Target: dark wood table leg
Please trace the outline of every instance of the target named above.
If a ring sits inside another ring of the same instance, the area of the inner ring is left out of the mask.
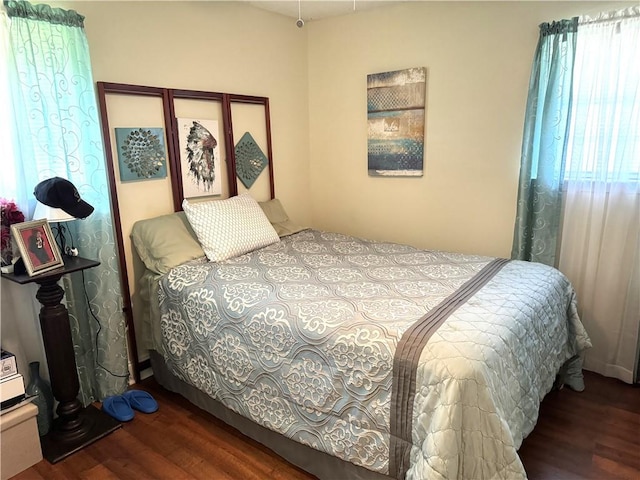
[[[52,463],[59,461],[78,450],[113,431],[121,426],[119,422],[92,406],[84,408],[78,398],[79,384],[68,312],[66,308],[61,302],[64,296],[64,290],[57,284],[62,275],[35,281],[40,285],[36,297],[42,305],[39,316],[53,394],[59,403],[56,409],[58,416],[54,421],[51,431],[41,439],[44,457]]]

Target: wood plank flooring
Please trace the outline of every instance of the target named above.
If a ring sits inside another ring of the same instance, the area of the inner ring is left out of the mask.
[[[538,422],[534,430],[524,441],[519,453],[530,480],[566,480],[589,479],[597,480],[614,479],[640,480],[640,388],[589,372],[585,372],[586,390],[580,394],[567,389],[550,392],[543,401]]]
[[[249,439],[176,395],[165,390],[150,377],[137,387],[148,391],[159,401],[160,411],[149,415],[137,413],[135,418],[113,433],[55,465],[44,460],[16,476],[13,480],[137,479],[276,480],[310,480],[314,478],[275,455],[267,448]],[[586,390],[580,394],[567,389],[551,392],[543,402],[537,427],[521,446],[520,453],[530,480],[622,479],[640,480],[640,389],[586,371]]]

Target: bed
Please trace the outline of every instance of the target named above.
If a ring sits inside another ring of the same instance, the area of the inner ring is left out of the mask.
[[[156,380],[320,478],[389,479],[514,479],[527,477],[516,450],[535,426],[541,400],[561,379],[569,364],[579,362],[581,351],[591,345],[577,315],[575,294],[568,280],[558,271],[545,265],[479,256],[419,249],[294,226],[277,200],[258,204],[245,194],[228,200],[183,205],[186,211],[137,222],[131,236],[137,252],[147,269],[140,281],[140,295],[148,301],[145,316],[145,335]],[[225,212],[225,203],[243,203]],[[215,223],[223,216],[229,225]]]

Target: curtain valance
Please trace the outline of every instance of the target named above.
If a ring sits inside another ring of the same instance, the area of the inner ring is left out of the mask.
[[[41,4],[33,5],[26,1],[9,1],[5,0],[4,3],[9,17],[14,17],[25,18],[33,20],[46,21],[53,24],[58,24],[67,26],[84,28],[84,21],[85,17],[72,10],[66,10],[59,8],[54,8],[45,4]]]
[[[540,24],[540,32],[541,36],[556,35],[558,34],[573,33],[577,32],[578,26],[578,17],[574,17],[571,19],[565,19],[558,21],[554,21],[550,23],[545,22],[545,23]]]

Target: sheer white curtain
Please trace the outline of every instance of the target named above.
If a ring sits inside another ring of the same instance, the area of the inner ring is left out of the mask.
[[[40,306],[35,299],[36,285],[21,286],[5,280],[0,280],[0,336],[3,348],[15,354],[18,362],[18,371],[26,375],[28,371],[27,366],[29,361],[39,361],[42,365],[46,365],[46,357],[43,349],[38,317]],[[0,3],[0,106],[0,164],[1,168],[0,179],[0,197],[15,200],[24,213],[28,215],[27,190],[17,177],[15,169],[12,133],[13,127],[11,111],[10,92],[7,75],[8,21],[4,6]],[[41,369],[41,373],[48,379],[48,369]],[[25,383],[30,380],[25,376]]]
[[[63,280],[75,351],[75,357],[80,385],[80,399],[85,404],[126,390],[129,376],[125,317],[121,307],[121,292],[113,225],[105,160],[99,122],[95,85],[92,74],[88,41],[84,29],[84,17],[75,11],[22,1],[4,3],[9,20],[9,54],[3,65],[8,67],[12,112],[11,120],[15,126],[13,158],[15,170],[14,178],[19,187],[17,195],[27,191],[28,210],[20,203],[26,217],[30,219],[35,203],[33,189],[40,181],[55,176],[66,178],[76,186],[82,198],[96,208],[91,216],[81,221],[70,222],[68,228],[72,230],[76,245],[85,257],[98,260],[100,265],[84,272],[82,276],[66,276]]]
[[[6,67],[8,59],[8,18],[4,10],[4,6],[0,5],[0,103],[3,107],[0,110],[0,156],[2,168],[2,172],[0,175],[0,197],[14,200],[23,208],[26,204],[26,193],[20,192],[23,198],[18,198],[18,187],[16,184],[16,177],[13,159],[13,142],[11,137],[12,125],[10,107],[11,104],[10,99],[9,81]]]
[[[581,317],[594,347],[585,353],[585,368],[632,384],[637,363],[640,321],[640,7],[633,7],[624,11],[603,15],[597,19],[580,18],[574,72],[572,116],[568,141],[564,199],[565,203],[559,263],[559,269],[567,275],[576,289]]]

